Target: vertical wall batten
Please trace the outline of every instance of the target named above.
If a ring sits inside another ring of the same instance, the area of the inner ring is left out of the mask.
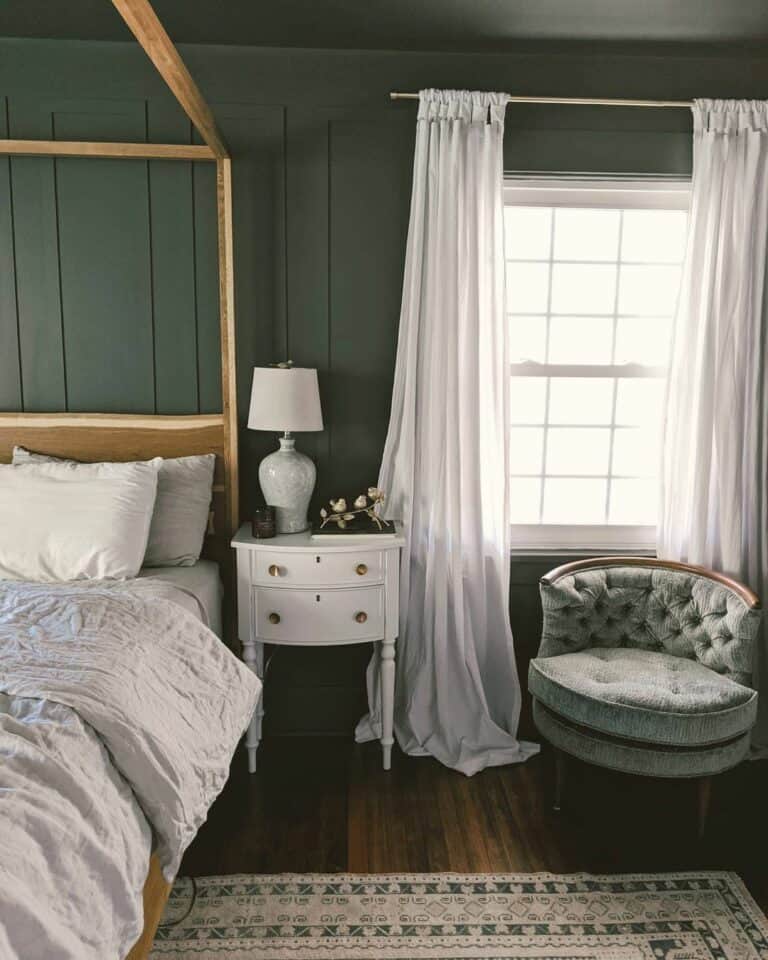
[[[10,158],[3,156],[0,160],[0,402],[5,409],[14,411],[23,409],[19,326],[16,287],[16,273],[12,209],[11,173]],[[4,97],[0,107],[0,131],[7,137],[8,115],[8,103]]]
[[[327,261],[326,270],[330,279],[333,275],[332,233],[333,213],[332,144],[332,124],[329,117],[327,124],[327,149],[326,154],[327,198],[328,202],[327,219]],[[325,362],[326,378],[333,368],[333,308],[332,285],[329,279],[327,286],[327,345]],[[333,441],[333,419],[327,416],[324,420],[325,432],[325,452],[326,462],[330,463],[332,459]]]
[[[287,356],[287,285],[287,191],[286,184],[287,162],[286,149],[287,107],[280,105],[279,124],[279,143],[270,160],[271,180],[274,184],[272,198],[267,215],[272,223],[269,242],[273,251],[273,268],[271,274],[273,294],[272,316],[263,318],[268,323],[271,354],[270,360]]]
[[[155,296],[152,215],[152,188],[150,172],[150,160],[145,160],[145,168],[147,203],[147,231],[149,255],[148,259],[150,296],[149,301],[151,333],[152,368],[153,403],[153,413],[158,414],[158,389],[156,317],[155,310]],[[145,99],[144,104],[144,142],[149,142],[149,105]]]
[[[150,325],[151,329],[152,385],[152,412],[158,414],[158,382],[157,359],[157,339],[154,290],[155,286],[153,260],[153,242],[151,208],[152,200],[149,161],[145,161],[147,188],[148,250],[149,254],[148,261],[150,295],[149,302]]]
[[[284,246],[284,288],[285,300],[284,325],[284,351],[282,359],[290,359],[290,337],[289,328],[290,324],[289,287],[289,240],[288,217],[288,199],[289,193],[288,186],[289,182],[288,169],[288,111],[286,107],[283,111],[283,181],[284,185],[283,200]]]
[[[64,410],[69,412],[69,392],[68,388],[65,325],[61,262],[61,241],[59,225],[59,201],[57,160],[55,158],[51,161],[54,195],[54,201],[55,221],[54,225],[56,249],[56,268],[59,315],[59,327],[61,342],[61,364],[64,394]]]
[[[15,302],[17,355],[19,394],[21,409],[25,409],[21,338],[19,308],[18,285],[18,274],[16,250],[16,238],[13,181],[13,168],[10,158],[7,158],[7,175],[9,226],[11,238],[11,253],[13,264],[12,276],[13,288],[13,298]],[[6,130],[8,127],[8,106],[6,101]]]

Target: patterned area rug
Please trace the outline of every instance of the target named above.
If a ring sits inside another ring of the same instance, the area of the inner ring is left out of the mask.
[[[181,879],[175,884],[151,957],[191,960],[276,960],[316,958],[327,960],[497,960],[766,960],[768,956],[768,923],[735,873],[707,872],[697,873],[594,876],[583,874],[474,875],[434,874],[386,876],[305,875],[239,876]]]

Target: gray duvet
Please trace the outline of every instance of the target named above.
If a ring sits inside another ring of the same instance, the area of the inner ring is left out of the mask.
[[[260,681],[184,606],[185,598],[168,585],[149,580],[50,585],[0,581],[0,959],[14,960],[123,960],[143,927],[141,895],[153,841],[168,880],[175,874],[183,853],[226,780],[233,751],[250,718],[258,696]]]

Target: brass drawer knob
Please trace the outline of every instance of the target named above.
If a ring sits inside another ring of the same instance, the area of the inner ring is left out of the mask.
[[[281,618],[279,614],[275,612],[270,613],[268,618],[270,623],[275,624],[280,624]]]
[[[368,570],[368,566],[364,563],[359,563],[356,568],[356,573],[361,576],[367,575]]]
[[[361,624],[366,622],[368,618],[367,612],[359,611],[355,616],[356,621]]]
[[[277,564],[273,564],[269,566],[268,571],[271,576],[275,577],[279,576],[281,572],[281,568]]]

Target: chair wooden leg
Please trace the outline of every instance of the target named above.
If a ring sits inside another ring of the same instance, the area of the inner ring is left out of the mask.
[[[553,806],[554,812],[560,812],[567,771],[567,755],[561,750],[554,748],[555,771],[555,790]]]
[[[699,779],[698,784],[698,838],[701,839],[704,835],[711,800],[712,778],[710,775]]]

